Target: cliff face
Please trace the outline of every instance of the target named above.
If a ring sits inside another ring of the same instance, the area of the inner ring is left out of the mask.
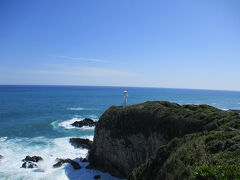
[[[181,179],[204,180],[217,180],[240,179],[240,130],[233,128],[222,128],[224,129],[208,132],[204,132],[187,135],[182,138],[175,138],[168,144],[160,147],[156,155],[152,157],[145,163],[134,169],[127,178],[129,180],[167,180],[176,179],[183,180]]]
[[[185,143],[179,141],[176,146],[171,140],[176,137],[182,137],[186,134],[208,132],[218,129],[227,123],[231,119],[238,121],[240,116],[236,113],[225,112],[207,105],[201,105],[197,106],[193,105],[189,105],[181,106],[174,103],[155,101],[157,102],[148,102],[141,104],[129,106],[125,108],[113,106],[108,109],[100,118],[96,126],[95,131],[93,145],[89,155],[89,160],[92,167],[108,172],[117,177],[126,178],[129,174],[129,179],[149,179],[150,175],[154,175],[159,174],[158,170],[162,168],[164,164],[167,160],[171,153],[175,152],[176,148]],[[199,141],[205,144],[205,140]],[[171,145],[166,145],[169,141]],[[194,147],[189,148],[189,150],[194,149]],[[203,160],[208,158],[203,156]],[[154,179],[152,176],[150,179]],[[135,167],[136,169],[132,172]]]

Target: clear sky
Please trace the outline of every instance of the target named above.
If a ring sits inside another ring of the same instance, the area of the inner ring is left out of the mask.
[[[234,0],[27,0],[0,0],[0,84],[77,85],[138,86],[180,88],[217,89],[240,90],[240,0]]]

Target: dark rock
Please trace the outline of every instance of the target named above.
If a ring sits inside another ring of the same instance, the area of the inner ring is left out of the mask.
[[[81,158],[80,161],[84,163],[84,162],[88,162],[89,161],[85,158]]]
[[[53,165],[54,168],[59,168],[60,167],[65,163],[70,163],[71,159],[62,159],[58,158],[55,160],[58,162]]]
[[[76,162],[70,159],[62,159],[58,158],[56,159],[57,163],[52,166],[55,168],[61,167],[63,164],[67,163],[70,163],[74,169],[81,169],[81,166]]]
[[[39,156],[31,156],[33,157],[29,156],[26,156],[25,159],[21,160],[25,163],[22,164],[22,168],[34,168],[38,167],[36,163],[32,163],[34,162],[37,162],[43,160],[43,158]]]
[[[96,167],[91,165],[92,164],[89,164],[84,168],[89,169],[94,169]]]
[[[86,119],[79,121],[75,121],[72,125],[77,127],[81,127],[86,126],[92,127],[96,125],[96,121],[95,123],[92,119],[88,118],[84,118]]]
[[[95,174],[94,179],[100,179],[102,177],[100,175],[96,175]]]
[[[22,164],[22,168],[37,168],[38,167],[35,163],[31,162],[25,162]]]
[[[76,162],[72,160],[71,159],[70,163],[74,169],[81,169],[81,166]]]
[[[2,158],[3,160],[3,157],[4,156],[0,155],[0,163]]]
[[[92,141],[88,139],[76,138],[70,138],[70,143],[74,146],[79,148],[80,147],[84,148],[89,149],[92,147],[92,143],[94,143]]]
[[[152,156],[156,155],[160,147],[167,144],[175,138],[183,138],[184,135],[195,133],[209,132],[225,126],[230,126],[234,128],[239,128],[240,116],[236,113],[232,113],[220,110],[216,108],[206,105],[183,105],[183,106],[173,103],[162,101],[156,101],[154,102],[147,102],[140,104],[125,107],[125,108],[113,106],[108,109],[100,118],[96,125],[93,144],[90,150],[88,159],[90,163],[89,167],[108,172],[112,175],[122,178],[126,178],[133,169],[138,167],[143,163],[148,161]],[[212,146],[212,149],[217,148],[215,152],[224,150],[225,146],[235,150],[239,146],[235,146],[230,143],[224,144],[220,146],[218,142],[209,144],[209,150]],[[169,150],[163,149],[164,153],[159,156],[159,161],[164,164],[168,159],[170,150],[175,152],[171,145]],[[165,165],[161,171],[167,173],[165,169],[174,170],[179,170],[181,167],[167,168],[172,166]],[[163,167],[156,163],[151,166],[152,170],[150,174],[158,171],[153,167],[158,166],[159,168]],[[138,177],[134,179],[141,179],[141,175],[144,175],[144,170],[139,172],[139,176],[130,176],[133,177]],[[186,177],[178,178],[176,177],[168,179],[189,179],[189,176],[186,171]],[[189,166],[185,166],[180,169],[187,169]],[[192,152],[191,148],[185,152]],[[177,159],[180,163],[183,160]],[[146,176],[144,179],[151,179]],[[167,179],[163,177],[159,179]],[[198,146],[194,148],[197,150]],[[171,174],[174,175],[173,171]],[[198,159],[196,154],[196,159]],[[202,162],[207,162],[203,160]]]
[[[21,161],[27,162],[32,161],[33,162],[37,162],[43,160],[43,158],[39,156],[31,156],[33,157],[29,156],[26,156],[25,159],[24,159]]]

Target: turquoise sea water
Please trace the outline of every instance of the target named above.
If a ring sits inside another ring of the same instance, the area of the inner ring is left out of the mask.
[[[0,179],[90,179],[97,173],[102,175],[103,179],[114,179],[110,175],[92,170],[87,170],[83,168],[76,172],[68,165],[58,169],[50,168],[57,157],[62,158],[77,158],[87,156],[87,151],[83,149],[76,149],[70,145],[68,141],[70,137],[82,137],[93,138],[94,129],[90,128],[75,128],[70,125],[75,121],[88,117],[96,121],[105,110],[112,105],[122,105],[123,99],[123,91],[128,89],[128,104],[133,104],[153,100],[165,100],[182,104],[208,104],[223,109],[240,109],[240,92],[236,91],[224,91],[202,90],[154,88],[104,87],[70,86],[0,86],[0,154],[4,157],[0,162]],[[45,160],[40,164],[38,169],[25,169],[21,168],[21,160],[27,155],[41,155]],[[80,165],[85,166],[85,164]]]

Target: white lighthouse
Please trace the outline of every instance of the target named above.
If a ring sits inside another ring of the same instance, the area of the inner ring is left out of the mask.
[[[125,108],[127,103],[128,91],[124,91],[124,97],[123,108]]]

